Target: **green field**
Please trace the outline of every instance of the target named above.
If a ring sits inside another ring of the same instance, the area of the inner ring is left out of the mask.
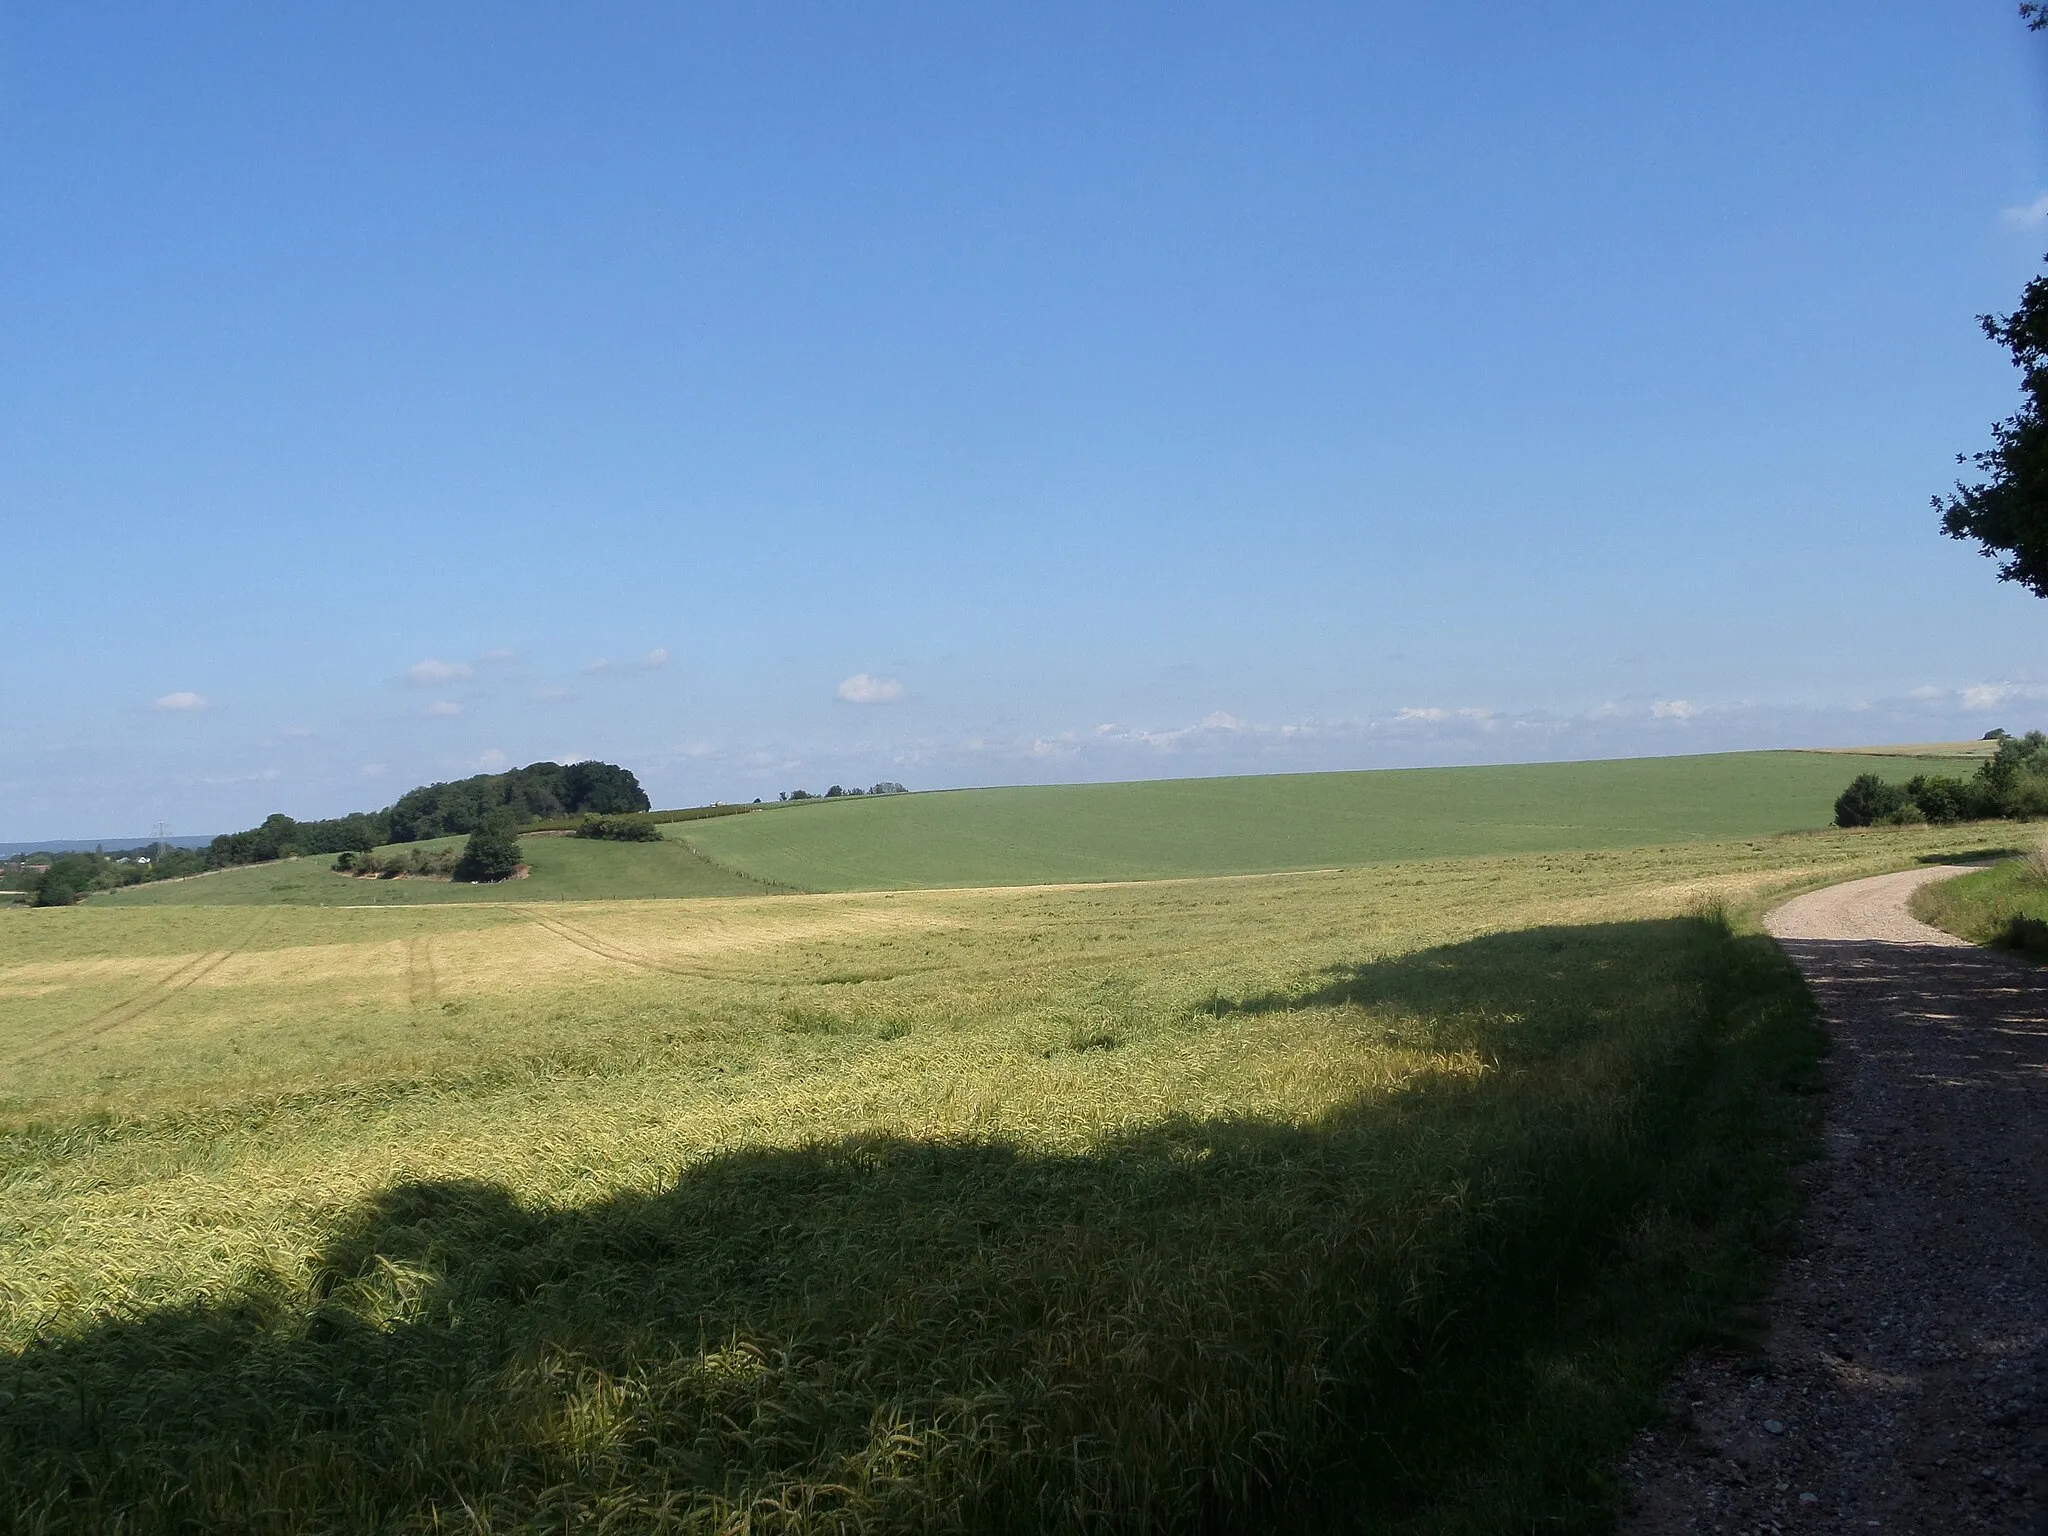
[[[498,886],[419,880],[358,880],[335,874],[326,855],[242,868],[93,897],[104,905],[388,905],[677,898],[1151,880],[1367,866],[1401,860],[1617,848],[1765,835],[1827,826],[1836,793],[1858,772],[1898,775],[1897,758],[1833,753],[1773,752],[1582,763],[1202,779],[961,791],[813,802],[662,824],[663,841],[644,845],[531,834],[520,841],[531,878]]]
[[[1613,1500],[1609,1469],[1682,1350],[1724,1337],[1759,1284],[1813,1120],[1819,1038],[1803,988],[1746,917],[1775,894],[1976,846],[1983,831],[1919,829],[1392,863],[1348,871],[1126,885],[589,903],[503,901],[361,910],[108,901],[0,916],[0,1527],[25,1530],[1177,1530],[1289,1526],[1444,1532],[1598,1527]]]
[[[1371,865],[1397,860],[1624,847],[1753,836],[1827,826],[1836,794],[1859,772],[1899,776],[1896,759],[1831,753],[1768,752],[1575,763],[1202,779],[961,791],[817,802],[664,829],[722,865],[774,883],[815,891],[915,889],[1173,878]]]
[[[443,903],[562,901],[760,895],[773,888],[711,863],[682,842],[622,843],[555,835],[522,837],[520,854],[532,870],[528,879],[482,885],[423,879],[356,879],[334,872],[331,854],[229,869],[181,880],[144,884],[90,898],[93,905],[256,905],[373,906]],[[461,838],[447,838],[397,846],[395,851],[461,845]]]

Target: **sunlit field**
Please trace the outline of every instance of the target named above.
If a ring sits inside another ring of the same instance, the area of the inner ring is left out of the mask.
[[[1970,772],[1981,755],[1944,761],[1841,753],[1778,751],[1596,761],[1041,786],[810,802],[747,815],[671,825],[663,830],[727,869],[801,890],[836,891],[1188,877],[1356,866],[1418,859],[1621,848],[1762,836],[1829,825],[1836,795],[1858,773]]]
[[[1486,1531],[1597,1524],[1610,1504],[1602,1474],[1679,1351],[1736,1325],[1787,1199],[1783,1170],[1809,1137],[1819,1037],[1797,980],[1745,921],[1772,894],[1976,846],[1973,829],[1837,834],[1135,885],[389,908],[175,905],[0,910],[0,1525],[25,1530],[1204,1529],[1296,1521],[1374,1529]]]

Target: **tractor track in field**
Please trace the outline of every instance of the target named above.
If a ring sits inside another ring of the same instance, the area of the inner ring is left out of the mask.
[[[38,1061],[58,1051],[109,1033],[142,1017],[198,983],[239,952],[240,945],[230,948],[206,951],[189,958],[146,989],[77,1024],[61,1030],[43,1042],[41,1046],[16,1059],[24,1063]]]
[[[408,1002],[415,1007],[439,1002],[440,991],[438,973],[434,958],[431,936],[422,935],[406,940],[406,974]]]
[[[523,906],[514,909],[557,938],[602,959],[630,968],[666,974],[701,978],[700,972],[664,963],[628,946],[615,943],[552,914],[544,914],[536,908]]]
[[[1689,1363],[1670,1390],[1668,1426],[1640,1437],[1623,1466],[1634,1501],[1630,1536],[1702,1532],[1870,1531],[2048,1533],[2048,970],[2008,954],[1982,949],[1916,921],[1906,907],[1914,888],[1962,870],[1950,865],[1850,881],[1786,902],[1765,923],[1811,987],[1832,1037],[1824,1157],[1800,1171],[1806,1201],[1793,1250],[1769,1298],[1768,1334],[1752,1354],[1709,1353]]]

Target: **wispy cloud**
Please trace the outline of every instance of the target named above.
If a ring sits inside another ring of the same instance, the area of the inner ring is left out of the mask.
[[[494,772],[504,766],[507,761],[507,754],[499,748],[487,748],[478,756],[478,763],[484,770]]]
[[[2024,230],[2038,230],[2048,225],[2048,193],[2044,193],[2029,204],[2009,207],[2001,210],[2000,221],[2009,227]]]
[[[1674,699],[1653,702],[1650,707],[1651,717],[1657,719],[1691,720],[1704,712],[1701,707],[1683,699]]]
[[[203,695],[190,691],[175,691],[155,698],[150,705],[151,710],[166,712],[180,712],[202,710],[210,707],[210,701]]]
[[[437,700],[428,704],[421,713],[430,718],[441,718],[457,716],[463,713],[463,706],[458,702],[447,700]]]
[[[464,680],[472,677],[475,669],[467,662],[450,662],[429,658],[415,663],[407,669],[406,677],[409,684],[420,687],[432,686],[452,681]]]
[[[841,701],[857,704],[879,704],[895,702],[905,696],[905,686],[897,679],[875,677],[865,673],[856,673],[846,678],[837,686],[836,695]]]
[[[517,659],[516,653],[508,648],[492,648],[481,653],[477,659],[480,664],[493,665],[509,664]]]
[[[544,702],[558,701],[573,697],[573,691],[567,687],[559,684],[545,684],[532,689],[530,696],[534,700]]]
[[[638,660],[619,662],[604,658],[599,658],[587,664],[583,670],[590,675],[616,674],[655,671],[667,667],[671,659],[669,650],[665,647],[655,647]]]

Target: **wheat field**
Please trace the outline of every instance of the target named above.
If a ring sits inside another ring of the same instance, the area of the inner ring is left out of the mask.
[[[0,1524],[19,1530],[507,1530],[1202,1529],[1307,1519],[1371,1529],[1484,1530],[1605,1518],[1604,1468],[1677,1351],[1723,1327],[1749,1290],[1809,1121],[1817,1033],[1797,981],[1743,920],[1774,893],[1965,849],[1970,833],[1909,830],[1160,883],[697,900],[394,908],[114,907],[0,912]]]

